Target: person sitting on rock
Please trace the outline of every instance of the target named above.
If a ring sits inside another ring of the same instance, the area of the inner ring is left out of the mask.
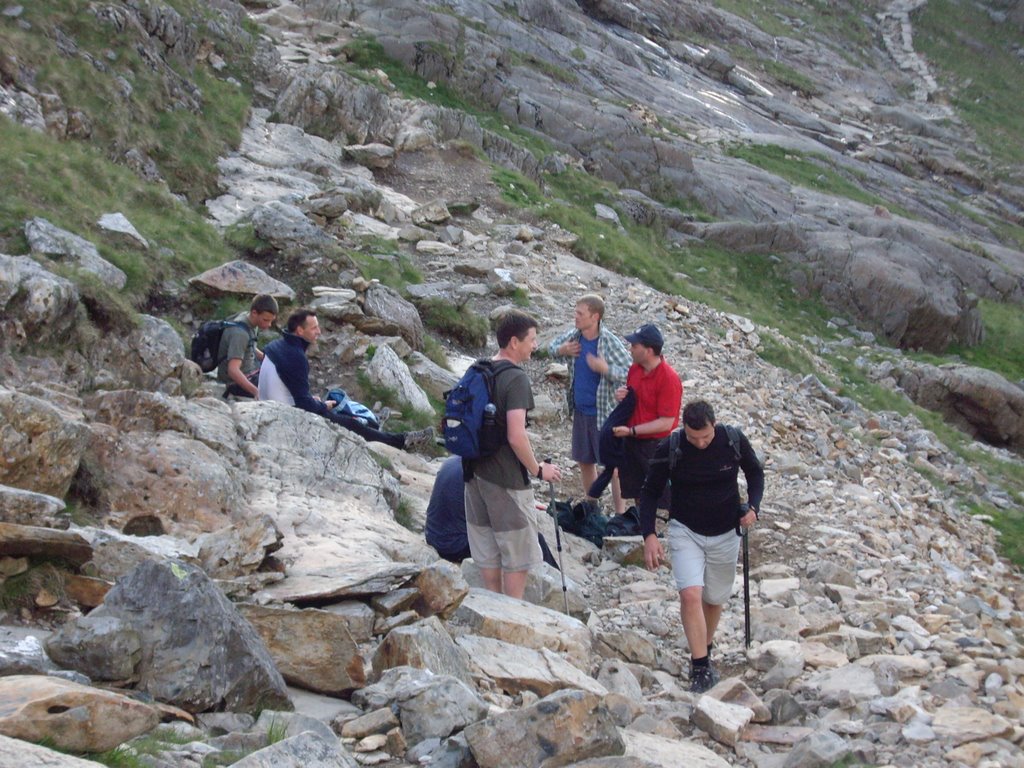
[[[465,509],[463,461],[460,456],[451,456],[443,462],[436,475],[426,512],[425,537],[428,544],[434,548],[443,559],[458,564],[471,557],[468,539]],[[542,534],[538,532],[538,540],[544,562],[558,569],[557,563]]]
[[[264,351],[264,359],[260,369],[258,387],[260,399],[282,402],[321,416],[359,435],[369,442],[380,442],[399,449],[412,450],[421,449],[434,442],[434,431],[432,427],[414,432],[402,433],[387,432],[369,426],[357,417],[333,412],[334,401],[322,401],[310,394],[307,350],[322,334],[315,311],[308,309],[298,309],[287,318],[285,335],[267,345]]]
[[[258,398],[258,380],[260,364],[265,354],[255,346],[259,332],[269,329],[276,319],[279,311],[277,301],[271,295],[261,294],[254,297],[249,310],[230,318],[230,324],[223,328],[217,354],[218,363],[217,380],[227,385],[223,394],[225,398],[230,396],[250,398]]]

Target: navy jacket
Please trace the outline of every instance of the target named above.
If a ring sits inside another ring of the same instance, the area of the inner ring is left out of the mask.
[[[613,427],[625,425],[635,409],[636,403],[636,395],[633,389],[629,388],[626,396],[612,411],[602,426],[599,437],[599,459],[604,468],[601,473],[587,491],[588,496],[595,499],[601,496],[612,478],[615,469],[622,465],[625,459],[625,454],[623,442],[624,438],[615,437],[613,433]]]
[[[326,405],[311,395],[309,385],[309,365],[306,353],[309,343],[297,335],[286,333],[279,339],[275,340],[266,346],[264,353],[273,362],[279,376],[292,395],[296,407],[328,418],[332,415]]]

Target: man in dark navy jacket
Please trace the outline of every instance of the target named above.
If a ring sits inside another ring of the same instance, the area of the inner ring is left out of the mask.
[[[667,531],[673,573],[680,596],[680,612],[691,655],[691,691],[704,692],[717,682],[718,674],[710,662],[710,652],[723,607],[733,590],[740,543],[737,526],[747,528],[755,525],[764,490],[763,469],[748,440],[737,430],[732,430],[739,441],[735,448],[726,427],[716,425],[713,407],[705,401],[692,401],[684,407],[682,417],[685,439],[678,439],[678,452],[673,462],[669,456],[673,440],[664,439],[654,453],[640,498],[641,531],[645,541],[645,559],[648,569],[655,570],[666,557],[655,531],[656,506],[667,481],[671,481],[670,519]],[[746,479],[748,505],[742,508],[737,478],[741,468]]]
[[[299,309],[292,313],[287,320],[286,332],[282,337],[270,343],[264,350],[264,361],[260,368],[259,387],[259,399],[283,402],[324,417],[359,435],[369,442],[381,442],[399,449],[414,450],[432,443],[434,439],[433,428],[407,433],[390,433],[369,426],[356,417],[331,411],[333,401],[323,401],[311,395],[309,385],[309,366],[306,351],[320,336],[321,332],[316,314],[312,309]]]

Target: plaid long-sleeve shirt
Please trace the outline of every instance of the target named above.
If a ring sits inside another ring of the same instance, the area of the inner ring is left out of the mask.
[[[627,349],[618,336],[602,327],[598,337],[598,354],[607,361],[609,368],[608,373],[600,378],[596,394],[598,427],[604,422],[617,403],[614,394],[619,385],[624,384],[632,359]],[[573,359],[558,355],[557,348],[567,341],[579,341],[581,333],[578,329],[573,328],[554,339],[548,346],[549,355],[559,359]],[[569,380],[567,399],[570,412],[574,409],[573,389],[574,379],[574,365],[570,364],[568,368]]]

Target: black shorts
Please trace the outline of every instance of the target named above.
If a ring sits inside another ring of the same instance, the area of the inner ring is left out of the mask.
[[[624,461],[619,468],[619,474],[621,494],[624,499],[638,499],[645,481],[649,464],[659,444],[662,439],[640,439],[627,437],[624,441]],[[658,504],[658,509],[667,509],[670,497],[670,487],[667,482]]]

